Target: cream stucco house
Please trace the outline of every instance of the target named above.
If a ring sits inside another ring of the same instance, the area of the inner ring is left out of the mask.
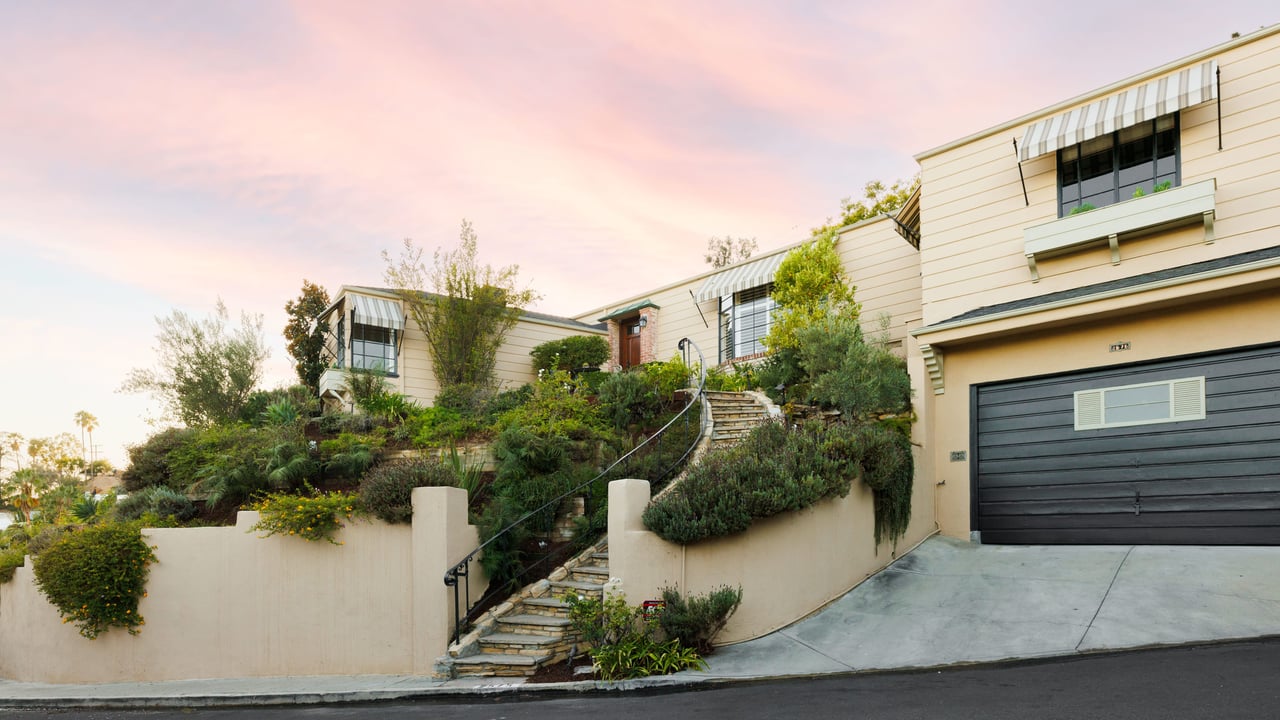
[[[1280,206],[1280,26],[1272,26],[917,155],[922,185],[901,211],[841,229],[837,245],[870,331],[887,321],[889,343],[906,358],[916,390],[919,483],[936,486],[936,522],[942,533],[990,542],[1111,543],[1280,543]],[[527,314],[499,363],[504,382],[524,382],[529,348],[568,333],[603,333],[611,343],[613,368],[669,358],[681,337],[692,338],[714,364],[758,358],[772,309],[768,286],[787,249],[783,248],[737,265],[656,287],[566,319]],[[361,303],[396,303],[392,294],[367,288],[345,288],[334,310],[348,318],[347,354],[368,357],[368,326],[380,327],[373,347],[402,369],[397,380],[407,395],[428,402],[436,393],[421,338],[389,309],[385,321]]]

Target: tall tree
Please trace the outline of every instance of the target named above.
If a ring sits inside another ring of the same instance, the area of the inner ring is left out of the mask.
[[[21,450],[24,443],[25,439],[21,434],[9,431],[0,432],[0,473],[3,473],[3,461],[5,457],[12,457],[15,464],[15,470],[19,470],[22,468],[21,459]]]
[[[749,259],[758,248],[756,238],[735,238],[727,235],[723,238],[711,237],[707,243],[707,251],[703,259],[715,269],[719,269]]]
[[[859,200],[845,198],[841,200],[841,216],[838,222],[814,230],[815,236],[828,227],[839,228],[895,211],[903,205],[920,184],[920,175],[908,179],[895,181],[889,186],[878,180],[870,181],[864,186],[863,195]]]
[[[81,410],[75,414],[75,423],[81,430],[82,435],[81,440],[81,454],[86,466],[92,462],[86,451],[85,440],[85,433],[88,432],[89,442],[89,448],[92,448],[92,431],[98,427],[98,419],[87,411]]]
[[[798,347],[798,331],[829,315],[842,316],[856,320],[860,309],[854,298],[854,288],[848,284],[840,257],[836,250],[836,227],[828,227],[809,241],[791,250],[782,261],[775,275],[772,296],[777,304],[764,343],[770,351]]]
[[[262,316],[242,313],[240,328],[228,328],[229,313],[220,299],[212,316],[198,321],[175,309],[168,318],[157,317],[157,323],[160,329],[154,354],[158,360],[155,368],[134,368],[120,388],[121,392],[149,393],[163,404],[164,417],[178,421],[189,427],[200,427],[234,422],[262,377],[264,363],[269,353],[262,336]]]
[[[319,391],[319,380],[326,367],[321,359],[326,335],[330,329],[328,323],[320,319],[321,314],[328,308],[330,301],[329,295],[324,288],[304,279],[299,297],[286,302],[285,309],[289,319],[282,333],[287,341],[287,351],[295,361],[294,367],[300,382],[308,387],[315,396]]]
[[[406,238],[399,260],[393,260],[388,252],[381,253],[388,266],[383,276],[405,302],[414,321],[426,337],[435,375],[442,389],[460,386],[491,388],[495,382],[494,368],[498,349],[524,309],[539,297],[533,290],[518,287],[518,266],[512,265],[497,269],[479,262],[477,237],[470,223],[464,219],[461,226],[458,247],[452,251],[435,250],[432,268],[428,270],[422,260],[422,250]]]

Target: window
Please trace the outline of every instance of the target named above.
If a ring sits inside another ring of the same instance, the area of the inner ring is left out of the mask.
[[[768,332],[771,316],[776,304],[770,296],[772,283],[735,293],[726,311],[722,311],[721,362],[760,354],[766,351],[763,341]]]
[[[1084,430],[1205,419],[1205,392],[1204,377],[1180,379],[1082,391],[1074,393],[1075,417],[1075,430]]]
[[[1179,160],[1179,131],[1177,115],[1173,114],[1132,126],[1059,151],[1059,216],[1063,218],[1082,206],[1102,207],[1135,197],[1138,190],[1145,194],[1155,192],[1158,187],[1170,187],[1180,185]]]
[[[393,375],[397,373],[396,330],[389,328],[357,323],[352,323],[351,334],[351,369],[380,370]]]

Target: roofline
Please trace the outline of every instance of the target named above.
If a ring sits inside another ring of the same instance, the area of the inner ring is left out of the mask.
[[[1168,73],[1179,68],[1204,60],[1228,50],[1259,40],[1280,32],[1280,22],[1259,29],[1152,69],[1046,107],[1011,120],[919,153],[913,156],[917,163],[932,157],[997,133],[1026,124],[1035,119],[1055,114],[1087,102]]]
[[[770,251],[724,267],[710,270],[672,282],[662,286],[629,296],[621,301],[608,303],[576,315],[573,317],[584,317],[608,314],[613,306],[620,308],[660,293],[730,270],[741,265],[761,260],[780,253],[788,252],[812,240],[811,236]],[[891,217],[885,213],[836,228],[837,235],[877,222],[887,220]]]
[[[568,317],[550,316],[545,313],[538,313],[542,316],[532,316],[528,310],[522,310],[519,321],[590,332],[606,335],[607,329],[590,324]],[[396,292],[370,286],[348,285],[343,284],[339,289],[335,300],[324,312],[321,317],[331,313],[345,295],[352,292],[395,300],[402,299]]]
[[[1025,307],[954,321],[947,321],[923,327],[909,332],[911,336],[918,338],[940,332],[998,321],[1103,300],[1131,295],[1265,269],[1280,266],[1280,256],[1201,272],[1153,281]]]

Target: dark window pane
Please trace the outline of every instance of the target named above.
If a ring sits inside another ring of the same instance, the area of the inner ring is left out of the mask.
[[[1160,133],[1156,137],[1157,156],[1161,157],[1172,157],[1176,152],[1176,138],[1177,140],[1176,130],[1171,129]]]
[[[1063,163],[1061,167],[1060,183],[1064,186],[1074,184],[1078,182],[1078,169],[1075,161]]]
[[[1160,175],[1175,175],[1177,168],[1177,164],[1176,157],[1170,156],[1158,160],[1156,164],[1156,172]]]
[[[1122,145],[1119,149],[1119,164],[1121,169],[1131,168],[1152,161],[1154,146],[1154,138],[1150,136]]]
[[[1120,185],[1131,185],[1145,180],[1149,180],[1154,177],[1154,163],[1148,161],[1121,170],[1119,174],[1119,181]]]
[[[1114,191],[1115,183],[1114,175],[1108,174],[1107,175],[1090,179],[1081,184],[1081,194],[1084,196],[1090,196],[1109,191]]]

